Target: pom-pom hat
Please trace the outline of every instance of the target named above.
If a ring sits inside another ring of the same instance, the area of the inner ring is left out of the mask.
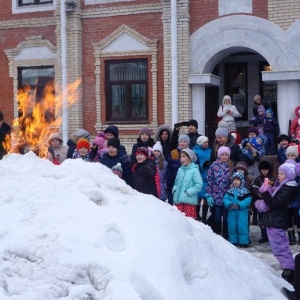
[[[80,138],[77,143],[76,150],[77,148],[77,151],[82,148],[86,148],[89,152],[90,148],[90,144],[89,141],[85,138]]]
[[[123,170],[120,163],[116,163],[118,164],[112,167],[112,172],[117,175],[121,178],[123,173]]]
[[[220,127],[216,129],[215,134],[216,137],[228,137],[229,133],[228,129],[224,127]]]
[[[278,169],[278,171],[280,171],[285,174],[286,178],[289,180],[294,180],[296,177],[295,169],[295,165],[290,163],[285,163],[281,165]]]

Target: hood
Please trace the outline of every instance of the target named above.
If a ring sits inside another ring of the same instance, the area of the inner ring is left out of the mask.
[[[223,98],[222,103],[222,105],[225,105],[224,103],[225,99],[229,99],[230,101],[230,103],[226,105],[232,105],[230,104],[232,104],[231,97],[227,95],[226,94]]]
[[[159,137],[161,132],[165,130],[168,131],[169,135],[169,142],[171,141],[172,129],[169,125],[165,124],[160,125],[157,129],[156,129],[154,138],[155,142],[160,141]]]
[[[297,106],[294,111],[295,117],[298,118],[298,110],[300,110],[300,106]]]
[[[118,138],[118,127],[113,125],[109,125],[104,131],[104,133],[110,132],[111,133],[117,138]]]

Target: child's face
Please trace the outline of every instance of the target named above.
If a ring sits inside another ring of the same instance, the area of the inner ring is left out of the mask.
[[[154,156],[155,158],[159,158],[161,154],[160,151],[156,150],[154,152]]]
[[[280,184],[286,177],[285,174],[281,171],[279,171],[278,174],[278,180]]]
[[[264,112],[262,111],[258,111],[258,114],[261,116],[265,115],[264,114]]]
[[[82,148],[78,149],[78,153],[82,156],[86,156],[84,155],[88,154],[88,149],[84,147],[80,147]]]
[[[144,142],[148,141],[150,137],[149,136],[147,133],[142,133],[140,137],[143,142]]]
[[[280,146],[284,148],[287,148],[289,143],[288,142],[287,140],[281,140],[280,142]]]
[[[254,132],[250,132],[248,136],[249,138],[253,138],[257,136]]]
[[[236,171],[243,174],[244,175],[245,175],[245,171],[242,169],[237,168],[237,170]]]
[[[239,178],[234,178],[232,182],[233,186],[235,187],[239,187],[241,184],[241,182]]]
[[[184,140],[180,140],[178,144],[181,149],[186,149],[188,147],[188,143]]]
[[[138,163],[141,163],[145,161],[146,160],[146,156],[142,154],[141,155],[140,153],[136,155],[136,159]]]
[[[228,162],[229,158],[229,155],[226,153],[222,153],[220,156],[220,161],[223,162]]]
[[[108,147],[108,154],[111,156],[117,156],[118,155],[118,151],[117,148],[116,148],[112,146],[108,146],[107,149]]]
[[[201,147],[205,149],[207,149],[209,144],[209,142],[207,141],[203,143],[202,143]]]
[[[261,169],[261,173],[264,177],[268,176],[269,170],[267,169]]]
[[[286,154],[288,160],[289,159],[296,160],[296,156],[294,154],[288,153],[290,154]]]
[[[188,166],[190,163],[191,162],[189,157],[188,156],[187,157],[185,153],[181,153],[180,157],[180,161],[183,166]]]

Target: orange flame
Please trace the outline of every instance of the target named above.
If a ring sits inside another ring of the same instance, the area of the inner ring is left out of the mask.
[[[37,100],[37,90],[32,90],[29,86],[19,90],[17,96],[19,117],[14,119],[13,123],[11,136],[7,136],[3,144],[3,145],[7,153],[25,153],[31,150],[35,152],[40,157],[46,157],[48,150],[48,140],[50,133],[59,131],[62,121],[63,95],[61,94],[56,95],[54,91],[54,86],[50,84],[44,88],[42,99]],[[76,91],[82,80],[78,80],[71,84],[67,88],[66,94],[68,106],[72,105],[75,101],[76,97],[75,96]]]

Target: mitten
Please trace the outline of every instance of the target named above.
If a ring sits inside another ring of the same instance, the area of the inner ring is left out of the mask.
[[[262,184],[262,185],[259,189],[260,192],[263,193],[267,191],[268,191],[269,185]]]
[[[213,198],[209,195],[209,197],[207,197],[207,202],[210,207],[213,207],[214,203],[214,202]]]

